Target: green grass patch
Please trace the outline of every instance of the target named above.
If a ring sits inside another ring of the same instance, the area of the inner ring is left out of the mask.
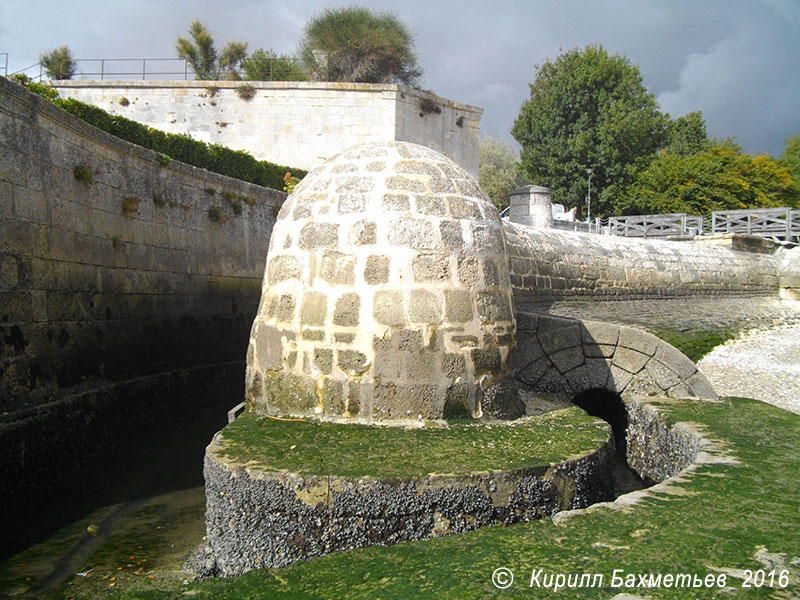
[[[681,331],[648,327],[649,331],[675,347],[696,363],[715,348],[734,338],[739,334],[740,330],[732,327],[709,330],[703,330]]]
[[[722,402],[668,401],[659,408],[670,420],[694,422],[715,445],[736,462],[701,465],[671,484],[670,491],[660,490],[634,505],[623,508],[597,507],[558,521],[546,520],[503,527],[492,527],[426,541],[337,553],[282,568],[253,572],[237,578],[184,583],[183,576],[139,578],[136,585],[120,583],[113,591],[113,597],[144,599],[188,598],[219,599],[347,598],[352,599],[467,598],[606,599],[625,592],[650,599],[687,600],[782,598],[800,598],[800,515],[797,495],[800,478],[800,416],[752,400],[728,399]],[[743,580],[727,575],[727,588],[611,588],[611,577],[616,568],[632,574],[687,573],[701,577],[722,574],[721,569],[765,569],[767,573],[773,568],[788,571],[788,589],[742,588]],[[544,574],[602,574],[603,587],[568,589],[555,594],[551,588],[529,587],[532,571],[542,569]],[[108,580],[98,579],[74,577],[63,585],[61,598],[110,598]],[[160,569],[177,569],[176,548],[160,544],[171,551],[163,556],[152,550],[147,556]],[[516,575],[510,589],[500,592],[491,582],[492,572],[504,566]],[[186,552],[201,540],[188,538],[175,536],[171,541]],[[327,452],[331,462],[346,467],[348,454]],[[427,448],[417,445],[409,439],[409,450],[422,455]],[[104,559],[112,563],[116,558],[108,552]]]
[[[430,474],[460,474],[541,467],[595,450],[606,442],[610,434],[608,425],[575,406],[525,419],[515,423],[490,424],[471,422],[428,425],[414,428],[276,420],[245,413],[222,431],[221,449],[216,452],[228,461],[272,472],[289,472],[311,475],[335,475],[347,477],[376,476],[395,478],[421,477]]]

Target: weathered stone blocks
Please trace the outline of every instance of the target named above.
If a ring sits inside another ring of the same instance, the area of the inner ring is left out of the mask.
[[[249,354],[247,377],[251,383],[257,375],[266,381],[286,375],[305,380],[303,390],[315,389],[310,401],[285,401],[277,397],[286,390],[249,386],[248,407],[269,414],[299,413],[325,419],[345,417],[374,421],[443,418],[445,410],[505,418],[516,413],[518,394],[505,382],[509,354],[514,345],[515,322],[502,227],[496,211],[468,174],[434,150],[395,141],[349,150],[309,174],[288,199],[273,229],[262,308],[253,326],[254,335],[264,326],[280,332],[281,355],[276,352],[278,334],[270,334],[270,353],[261,360],[259,350]]]

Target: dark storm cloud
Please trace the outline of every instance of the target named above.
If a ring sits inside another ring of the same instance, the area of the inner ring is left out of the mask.
[[[675,117],[696,110],[703,111],[711,135],[722,139],[734,135],[747,152],[781,154],[784,138],[800,131],[800,26],[800,4],[794,0],[669,1],[657,0],[577,0],[557,2],[508,0],[491,3],[480,0],[381,0],[359,4],[395,12],[415,35],[419,59],[426,71],[421,86],[443,96],[484,108],[483,133],[511,140],[508,133],[528,93],[536,65],[566,49],[601,43],[609,52],[623,54],[641,68],[644,83],[657,97],[663,109]],[[67,43],[77,57],[173,57],[175,40],[195,18],[209,25],[219,45],[231,40],[247,41],[251,50],[260,47],[293,53],[308,17],[329,5],[349,5],[353,2],[253,0],[221,2],[208,0],[171,2],[160,0],[96,2],[73,0],[68,11],[59,0],[5,0],[0,5],[0,52],[9,52],[11,71],[37,62],[40,51]]]

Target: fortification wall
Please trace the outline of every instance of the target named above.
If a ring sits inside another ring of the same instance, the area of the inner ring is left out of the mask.
[[[263,267],[272,223],[285,194],[200,170],[174,161],[162,165],[159,155],[119,140],[84,123],[5,79],[0,79],[0,333],[2,344],[0,383],[1,411],[9,414],[56,399],[73,386],[86,384],[88,378],[115,379],[182,366],[243,359],[250,325],[258,304]],[[216,206],[221,219],[212,221],[208,210]]]
[[[481,109],[442,98],[430,93],[398,85],[321,82],[247,82],[254,90],[253,98],[244,100],[239,92],[244,82],[226,81],[104,81],[75,80],[58,82],[56,88],[62,97],[74,98],[167,132],[188,134],[196,139],[248,152],[259,159],[311,169],[348,147],[370,141],[407,141],[421,144],[443,153],[476,177],[478,172]]]
[[[699,296],[777,296],[779,292],[778,267],[775,255],[735,250],[729,247],[684,241],[651,240],[528,227],[503,221],[510,261],[510,277],[518,305],[528,301],[590,296],[611,299],[657,298]]]

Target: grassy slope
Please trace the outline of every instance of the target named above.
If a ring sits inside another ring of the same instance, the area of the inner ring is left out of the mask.
[[[663,406],[673,419],[699,423],[708,437],[739,463],[702,465],[673,485],[671,494],[660,490],[631,508],[621,509],[599,507],[558,522],[547,520],[508,527],[495,527],[428,541],[340,553],[274,570],[255,572],[230,580],[215,580],[186,584],[168,569],[177,565],[178,548],[170,548],[168,533],[138,551],[148,553],[151,570],[134,576],[135,561],[123,555],[137,537],[113,537],[89,559],[89,565],[96,565],[95,577],[69,578],[55,597],[106,598],[111,590],[117,598],[484,598],[506,595],[529,598],[608,598],[625,591],[651,598],[800,598],[798,565],[791,567],[792,588],[781,593],[768,589],[742,589],[740,580],[728,576],[729,589],[629,589],[608,587],[613,569],[624,569],[626,573],[689,573],[703,576],[720,568],[758,569],[764,566],[754,558],[760,546],[771,552],[800,558],[800,518],[798,492],[800,477],[800,416],[755,401],[732,399],[718,404],[685,401]],[[603,573],[605,588],[572,589],[554,595],[552,590],[527,587],[533,568],[549,573]],[[188,517],[166,512],[158,515],[158,504],[149,507],[150,516],[176,535],[193,531]],[[491,584],[491,572],[504,565],[517,575],[512,587],[502,593]],[[24,569],[5,567],[1,581],[22,576]],[[184,539],[185,550],[198,540]],[[25,559],[17,556],[6,565]],[[114,559],[123,569],[113,569]],[[119,579],[109,582],[115,572]]]

